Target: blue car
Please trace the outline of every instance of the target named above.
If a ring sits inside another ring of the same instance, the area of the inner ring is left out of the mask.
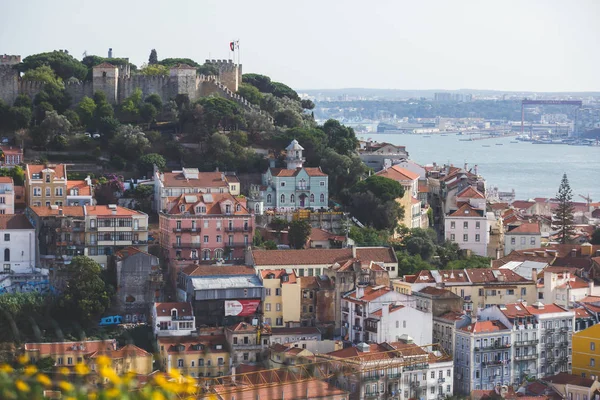
[[[122,323],[122,317],[117,315],[118,316],[112,316],[101,318],[101,320],[99,324],[100,326],[104,326],[117,325]]]

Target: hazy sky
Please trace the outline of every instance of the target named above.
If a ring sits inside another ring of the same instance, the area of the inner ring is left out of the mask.
[[[600,91],[600,54],[597,43],[600,38],[600,0],[374,0],[370,1],[346,0],[189,0],[119,0],[0,0],[0,53],[26,55],[57,49],[66,49],[79,59],[84,52],[105,56],[111,46],[115,56],[124,57],[139,65],[147,61],[150,50],[156,47],[159,58],[188,57],[200,62],[208,58],[228,58],[228,41],[239,38],[243,71],[266,74],[297,89],[320,88],[456,89],[460,88],[545,91]]]

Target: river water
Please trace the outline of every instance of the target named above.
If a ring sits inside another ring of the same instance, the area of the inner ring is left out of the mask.
[[[359,137],[363,139],[370,138],[379,142],[387,142],[398,145],[404,145],[409,153],[409,158],[422,165],[436,162],[440,164],[449,163],[462,167],[466,161],[470,167],[478,164],[478,173],[484,177],[488,187],[496,186],[502,191],[515,190],[517,199],[525,199],[537,197],[554,197],[560,184],[563,173],[567,174],[573,193],[573,201],[585,202],[579,195],[590,196],[594,202],[600,201],[600,146],[573,146],[558,144],[534,144],[527,142],[512,143],[516,137],[499,138],[469,141],[459,141],[469,137],[452,134],[445,136],[437,134],[426,137],[421,135],[399,134],[377,134],[373,133]]]

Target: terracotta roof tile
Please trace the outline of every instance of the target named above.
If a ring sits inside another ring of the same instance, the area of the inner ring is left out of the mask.
[[[535,205],[536,204],[535,202],[525,201],[516,200],[511,203],[511,206],[516,209],[525,210],[529,209]]]
[[[52,164],[47,165],[27,164],[26,167],[26,178],[31,180],[33,174],[39,174],[46,169],[50,169],[55,171],[55,179],[66,179],[66,168],[65,164],[52,165]],[[38,178],[41,179],[43,178]]]
[[[457,199],[458,198],[474,198],[485,199],[485,196],[480,192],[476,189],[471,186],[468,186],[460,192],[456,194]]]
[[[117,67],[107,62],[103,62],[103,63],[93,66],[93,68],[117,68]]]
[[[183,214],[187,212],[193,215],[223,215],[224,212],[220,204],[229,202],[232,207],[232,215],[246,215],[250,214],[246,206],[246,199],[242,197],[236,197],[228,193],[212,193],[208,194],[200,193],[191,193],[189,194],[183,194],[177,197],[169,197],[167,207],[169,214]],[[196,207],[200,205],[206,207],[206,213],[200,214],[196,213]],[[238,210],[238,204],[240,207],[239,212]],[[181,207],[183,205],[183,212]]]
[[[263,279],[281,279],[282,276],[287,275],[288,277],[288,281],[283,281],[282,284],[285,283],[293,284],[297,282],[297,278],[295,272],[292,270],[288,272],[284,269],[275,269],[273,270],[261,270],[260,273]],[[309,277],[302,277],[303,284],[305,279]],[[273,277],[267,277],[272,273]],[[252,268],[253,272],[255,270]]]
[[[220,353],[228,353],[228,346],[226,338],[224,335],[204,335],[206,336],[164,337],[158,337],[158,346],[164,346],[168,353],[174,353],[201,354],[209,352]],[[195,348],[195,344],[204,346],[200,348]],[[183,351],[180,350],[180,346],[183,346]],[[220,345],[220,349],[215,348]]]
[[[483,217],[484,212],[482,211],[484,210],[479,210],[472,207],[471,205],[467,204],[463,204],[460,208],[449,215],[448,217],[475,217],[479,218]]]
[[[163,317],[166,316],[171,316],[171,310],[176,309],[178,316],[192,316],[193,312],[192,307],[190,303],[182,302],[158,302],[153,304],[156,309],[157,316]]]
[[[181,272],[191,277],[198,276],[214,276],[245,275],[255,275],[256,273],[255,269],[251,266],[239,265],[224,265],[220,266],[210,265],[197,265],[193,264],[186,267]]]
[[[67,183],[67,195],[69,195],[71,189],[78,189],[79,191],[79,195],[82,196],[90,196],[91,194],[91,187],[87,184],[85,180],[69,180]]]
[[[308,335],[315,334],[319,335],[322,332],[316,327],[287,327],[277,328],[273,327],[271,330],[272,335],[284,335],[299,334],[303,334]]]
[[[496,320],[492,321],[479,321],[466,326],[462,328],[460,328],[462,331],[476,333],[481,333],[496,332],[504,330],[508,330],[509,328],[505,326],[502,322]]]
[[[506,234],[508,235],[513,234],[531,234],[538,235],[541,233],[540,229],[540,225],[539,223],[535,223],[523,222],[523,223],[505,233]]]
[[[584,378],[578,375],[569,374],[565,372],[561,372],[553,376],[548,376],[541,379],[543,381],[556,384],[560,384],[564,385],[567,384],[577,386],[585,387],[589,388],[595,383],[595,379]]]
[[[63,215],[70,217],[84,217],[84,210],[83,206],[63,206],[56,208],[52,208],[49,206],[29,206],[30,210],[40,217],[59,216],[59,209],[62,209]]]
[[[348,392],[337,388],[321,380],[314,379],[308,381],[284,383],[275,387],[261,387],[247,391],[239,391],[229,392],[228,387],[216,387],[215,390],[221,400],[254,400],[258,399],[281,400],[289,400],[320,399],[347,398]],[[258,372],[255,374],[263,374],[262,378],[256,378],[261,382],[279,382],[292,379],[292,374],[287,378],[283,377],[271,378],[265,375],[272,373],[274,371],[264,372]]]
[[[394,291],[388,287],[375,287],[369,286],[364,289],[364,293],[362,297],[358,298],[355,290],[344,298],[356,301],[367,302],[372,301],[388,293]]]
[[[466,316],[465,315],[461,313],[453,311],[450,311],[436,318],[443,319],[449,321],[457,321],[462,319]]]
[[[7,155],[23,155],[23,151],[24,150],[19,147],[12,146],[0,145],[0,150]],[[22,162],[22,157],[21,160]]]
[[[4,230],[11,229],[35,229],[24,214],[2,214],[0,217],[0,229]]]
[[[117,345],[115,339],[110,339],[108,340],[85,341],[67,342],[39,343],[26,343],[24,346],[25,351],[39,351],[41,357],[50,356],[56,354],[65,354],[69,353],[80,354],[91,354],[100,351],[115,350]]]
[[[397,181],[413,181],[419,179],[419,175],[407,169],[403,168],[398,165],[393,166],[383,170],[376,173],[376,175],[382,176]]]
[[[388,312],[391,313],[402,309],[405,307],[402,305],[397,305],[391,304],[387,306],[388,308]],[[376,316],[381,317],[383,312],[383,309],[380,309],[370,314]],[[385,304],[384,307],[386,306]]]
[[[101,205],[91,206],[87,205],[89,206],[85,206],[86,214],[90,216],[101,216],[99,217],[108,216],[113,216],[113,210],[106,205]],[[142,212],[123,207],[117,205],[116,210],[116,215],[120,216],[147,215]]]
[[[314,241],[325,241],[332,240],[341,241],[345,240],[345,236],[341,235],[337,235],[331,232],[327,231],[323,229],[313,227],[311,231],[310,237],[309,240]]]
[[[503,282],[510,283],[514,283],[519,282],[523,283],[532,281],[525,278],[519,275],[513,271],[506,269],[486,269],[481,268],[477,269],[466,269],[465,271],[468,275],[470,281],[476,284],[479,283]]]
[[[531,314],[538,315],[551,313],[555,313],[568,312],[568,311],[561,307],[555,304],[546,304],[542,306],[544,307],[539,307],[535,305],[531,305],[526,307],[528,312],[529,311]]]
[[[13,178],[11,177],[4,176],[0,176],[0,183],[5,184],[14,184]]]
[[[322,176],[324,177],[329,176],[323,172],[319,167],[306,167],[302,168],[293,169],[279,168],[270,168],[271,174],[272,176],[283,177],[292,177],[296,176],[303,170],[310,176]]]
[[[226,182],[227,176],[220,172],[198,172],[198,179],[186,179],[183,172],[166,172],[162,175],[163,177],[162,182],[165,187],[175,187],[198,188],[211,188],[228,187],[227,180]]]

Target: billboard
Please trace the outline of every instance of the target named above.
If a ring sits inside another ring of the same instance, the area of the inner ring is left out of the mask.
[[[225,316],[237,316],[241,317],[246,316],[250,316],[255,314],[260,304],[260,300],[233,300],[229,301],[225,301]]]

